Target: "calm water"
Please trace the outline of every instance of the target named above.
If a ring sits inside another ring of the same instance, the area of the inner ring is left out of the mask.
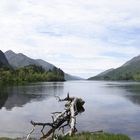
[[[71,96],[75,96],[83,98],[86,102],[84,106],[86,111],[80,115],[77,119],[77,129],[80,131],[90,131],[103,130],[108,132],[119,133],[123,133],[128,135],[134,139],[132,140],[140,140],[140,83],[132,82],[109,82],[87,81],[72,81],[70,82],[44,83],[33,84],[26,86],[10,87],[0,89],[0,136],[19,137],[26,136],[30,129],[32,128],[30,124],[30,120],[42,122],[50,122],[51,118],[50,116],[51,112],[59,111],[63,111],[63,103],[58,103],[54,96],[56,95],[61,97],[65,97],[68,91]],[[35,131],[34,135],[39,135],[39,129]]]

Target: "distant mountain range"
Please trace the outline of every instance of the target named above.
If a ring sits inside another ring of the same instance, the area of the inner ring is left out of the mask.
[[[140,80],[140,55],[138,56],[137,56],[128,61],[120,67],[115,69],[110,69],[103,72],[93,77],[90,77],[89,80]]]
[[[55,67],[58,68],[52,64],[40,59],[33,59],[21,53],[16,53],[10,50],[9,50],[5,52],[5,55],[1,50],[0,53],[0,68],[5,67],[10,67],[10,66],[15,69],[23,67],[30,65],[33,65],[40,66],[47,71],[50,70],[51,70]],[[81,78],[67,74],[66,72],[65,74],[65,80],[80,80]]]
[[[65,73],[64,76],[65,76],[65,80],[85,80],[83,78],[76,76]]]
[[[109,69],[95,76],[88,78],[88,80],[136,80],[140,81],[140,55],[139,55],[126,62],[126,63],[119,67],[115,69]],[[5,52],[5,55],[0,49],[0,68],[11,68],[16,69],[27,66],[32,65],[40,66],[47,71],[57,67],[52,64],[40,59],[33,59],[21,53],[16,53],[10,50]],[[81,80],[82,78],[65,73],[64,72],[64,76],[65,80]]]

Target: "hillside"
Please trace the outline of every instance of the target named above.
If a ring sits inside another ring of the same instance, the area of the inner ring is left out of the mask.
[[[16,68],[21,68],[25,66],[32,65],[40,66],[47,71],[49,70],[53,70],[54,67],[57,68],[56,66],[41,59],[33,59],[21,53],[16,53],[10,50],[9,50],[5,52],[6,58],[8,59],[9,63],[13,68],[18,69]],[[64,73],[64,76],[65,80],[80,80],[81,78],[75,76],[69,75],[71,74]]]
[[[36,60],[29,57],[21,53],[16,53],[10,50],[5,52],[6,57],[8,60],[10,65],[14,67],[15,68],[19,68],[30,65],[34,65],[41,66],[46,70],[53,69],[54,66],[51,64],[42,60],[38,59]]]
[[[15,84],[19,85],[20,84],[24,84],[34,82],[45,82],[49,81],[47,82],[54,81],[65,81],[64,76],[64,72],[62,70],[55,67],[51,70],[47,71],[40,66],[32,65],[27,65],[29,66],[25,66],[21,68],[15,69],[17,70],[11,69],[3,70],[3,68],[0,72],[0,85],[11,85]]]
[[[89,78],[89,80],[134,80],[139,81],[140,79],[140,55],[138,56],[137,56],[128,61],[120,67],[115,69],[107,70],[109,71],[104,72],[104,74],[100,74],[93,77]]]
[[[48,69],[52,70],[55,66],[41,59],[36,59],[35,61],[46,70],[50,70]]]
[[[109,69],[97,75],[98,76],[103,76],[114,70],[112,67],[111,69]]]
[[[9,68],[10,66],[7,59],[6,58],[4,53],[0,50],[0,68]]]

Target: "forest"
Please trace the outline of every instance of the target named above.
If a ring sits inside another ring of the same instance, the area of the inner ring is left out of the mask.
[[[10,68],[1,68],[0,71],[0,84],[23,84],[32,82],[36,82],[51,81],[65,81],[64,76],[64,72],[62,70],[55,67],[51,70],[45,71],[47,70],[45,70],[40,66],[32,65],[28,65],[30,66],[24,66],[26,67],[19,68],[15,70]]]

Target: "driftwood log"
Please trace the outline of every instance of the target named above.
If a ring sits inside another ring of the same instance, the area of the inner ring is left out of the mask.
[[[63,99],[61,99],[58,97],[59,102],[66,101],[65,108],[66,109],[62,112],[56,112],[52,113],[52,122],[50,123],[43,123],[31,121],[32,126],[33,124],[33,129],[31,131],[28,135],[26,139],[27,140],[31,137],[30,136],[33,132],[34,131],[36,126],[42,126],[41,133],[42,133],[42,137],[39,139],[53,140],[55,137],[56,136],[55,133],[56,130],[62,130],[63,135],[71,135],[75,134],[76,131],[77,133],[76,124],[76,116],[84,111],[84,107],[83,106],[85,102],[80,98],[72,97],[69,96],[69,94],[67,94],[67,97]],[[67,126],[71,127],[70,128],[68,132],[64,133],[64,127],[66,127]],[[49,126],[50,128],[45,134],[44,131],[43,131],[46,126]]]

